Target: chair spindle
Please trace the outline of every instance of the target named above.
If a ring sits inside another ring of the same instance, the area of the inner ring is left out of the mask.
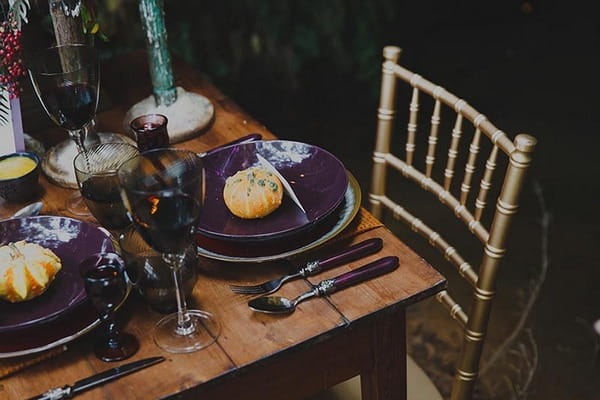
[[[450,188],[454,174],[454,171],[456,160],[458,153],[458,147],[462,133],[462,128],[463,118],[462,114],[458,113],[452,133],[452,138],[450,146],[448,152],[448,158],[446,168],[444,172],[444,188],[446,191],[450,191]],[[459,103],[464,104],[464,101],[460,100],[459,99]]]
[[[414,86],[412,93],[411,101],[409,108],[410,113],[409,116],[409,121],[407,125],[407,140],[405,148],[406,150],[406,163],[411,166],[413,161],[414,156],[416,135],[418,121],[419,101],[419,89]],[[414,80],[418,80],[419,76],[415,75],[416,79]]]
[[[440,122],[440,118],[441,104],[440,100],[436,97],[433,113],[431,119],[431,123],[430,134],[428,138],[428,149],[425,161],[426,167],[426,176],[430,179],[433,168],[435,160],[435,152],[438,140],[438,135]],[[438,86],[434,92],[435,93],[442,89]]]
[[[498,147],[494,145],[486,163],[484,175],[481,181],[480,186],[480,190],[477,198],[475,202],[475,212],[474,216],[476,221],[480,221],[484,210],[486,206],[487,202],[487,198],[491,185],[493,174],[495,170],[497,164],[496,163],[498,152]]]
[[[467,162],[465,166],[465,173],[463,181],[461,185],[461,189],[460,204],[464,205],[466,204],[471,187],[472,178],[474,173],[476,169],[476,163],[478,154],[480,149],[480,145],[481,131],[479,128],[476,128],[473,138],[469,148],[469,156]]]

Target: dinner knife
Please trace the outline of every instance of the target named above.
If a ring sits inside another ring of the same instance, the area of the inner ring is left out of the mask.
[[[140,360],[119,366],[91,376],[78,381],[72,385],[68,385],[51,389],[40,395],[32,397],[28,400],[51,400],[68,399],[87,390],[140,370],[161,362],[166,359],[161,356],[157,357],[153,357]]]
[[[259,133],[252,133],[231,141],[213,148],[205,152],[197,153],[199,157],[204,157],[211,154],[221,150],[225,147],[240,144],[244,144],[254,142],[262,139],[262,135]]]
[[[302,211],[305,215],[306,212],[296,195],[292,187],[289,183],[281,174],[268,160],[258,153],[255,153],[258,159],[262,166],[275,175],[279,178],[286,192],[294,202]]]

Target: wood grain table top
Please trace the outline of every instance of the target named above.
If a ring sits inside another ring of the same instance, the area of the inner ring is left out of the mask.
[[[200,276],[194,290],[194,306],[215,313],[222,325],[222,332],[216,343],[198,352],[182,355],[163,353],[153,342],[149,333],[161,315],[152,311],[133,295],[120,313],[123,329],[136,335],[141,344],[139,352],[129,361],[162,354],[168,359],[162,363],[85,393],[79,399],[147,399],[167,397],[207,383],[217,382],[224,377],[231,377],[247,369],[263,368],[279,355],[288,352],[300,352],[330,336],[359,324],[368,324],[372,318],[410,305],[443,289],[446,281],[441,275],[386,228],[382,226],[332,244],[327,244],[311,254],[299,256],[297,260],[255,264],[236,264],[204,259],[199,264]],[[228,284],[252,284],[282,275],[302,261],[371,237],[381,237],[385,246],[379,253],[310,278],[292,281],[283,286],[277,294],[292,298],[309,289],[310,285],[363,265],[382,256],[395,255],[400,258],[400,267],[394,272],[325,297],[303,302],[294,313],[287,315],[271,315],[252,312],[247,306],[248,297],[231,293]],[[91,347],[94,333],[70,344],[67,352],[28,368],[0,381],[0,398],[19,399],[35,395],[53,387],[64,385],[119,364],[103,362],[95,358]],[[175,146],[201,152],[252,132],[262,133],[264,139],[272,139],[276,136],[249,115],[190,67],[182,63],[175,63],[176,84],[209,98],[215,106],[215,120],[200,136]],[[99,130],[122,132],[122,118],[130,105],[150,94],[150,83],[144,52],[136,52],[111,61],[103,70],[104,90],[111,100],[112,108],[98,114]],[[57,187],[41,177],[40,182],[43,188],[44,214],[62,215],[64,199],[73,191]],[[66,136],[59,129],[34,134],[48,144]],[[6,216],[22,206],[0,203],[0,217]]]

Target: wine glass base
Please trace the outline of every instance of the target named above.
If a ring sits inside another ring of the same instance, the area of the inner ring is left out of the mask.
[[[212,314],[208,312],[197,310],[188,310],[187,314],[191,320],[192,327],[191,332],[178,332],[178,314],[174,313],[163,317],[156,325],[154,329],[154,340],[157,346],[170,353],[188,353],[200,350],[210,345],[215,342],[220,333],[220,326],[218,322]]]
[[[78,217],[92,216],[83,198],[79,192],[75,192],[71,195],[70,195],[66,202],[66,210],[71,214]]]
[[[120,332],[116,339],[116,345],[111,345],[108,337],[105,337],[95,343],[94,350],[96,357],[106,362],[120,361],[128,358],[134,355],[139,348],[139,343],[136,337],[128,333]]]

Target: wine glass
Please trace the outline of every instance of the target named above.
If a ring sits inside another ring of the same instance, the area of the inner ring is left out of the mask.
[[[122,142],[104,143],[91,147],[87,151],[79,153],[74,160],[75,175],[82,196],[89,210],[101,225],[113,233],[115,237],[131,224],[129,217],[121,198],[119,182],[117,176],[117,170],[123,162],[140,154],[135,146]]]
[[[86,292],[93,306],[98,311],[101,321],[107,326],[107,333],[94,344],[94,352],[99,359],[109,362],[123,360],[135,354],[139,348],[139,342],[133,335],[119,331],[114,319],[114,313],[117,307],[124,299],[128,290],[128,285],[125,275],[125,264],[121,257],[114,253],[97,253],[88,257],[81,262],[79,267],[80,273],[84,280]]]
[[[199,310],[188,310],[182,290],[181,268],[185,252],[192,243],[203,202],[205,181],[202,159],[195,153],[186,150],[168,149],[156,149],[145,152],[123,163],[117,173],[122,189],[123,201],[129,212],[135,228],[149,245],[162,254],[163,259],[171,268],[174,281],[178,311],[163,318],[155,325],[154,340],[159,347],[166,351],[174,353],[187,353],[206,347],[215,341],[220,332],[220,326],[213,314]]]
[[[31,80],[37,96],[46,112],[55,124],[67,130],[70,137],[75,143],[79,152],[85,152],[85,144],[86,132],[96,112],[99,94],[99,62],[95,51],[91,46],[80,44],[68,44],[48,48],[36,54],[28,64],[28,68]],[[90,215],[84,203],[78,194],[69,200],[66,210],[77,215]]]

